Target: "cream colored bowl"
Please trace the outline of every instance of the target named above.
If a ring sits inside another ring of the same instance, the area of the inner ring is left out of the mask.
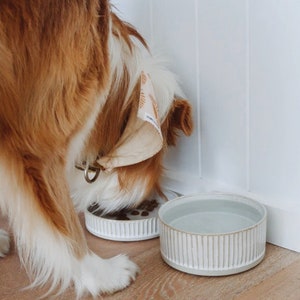
[[[148,199],[155,198],[158,204],[151,212],[148,212],[147,216],[143,216],[142,213],[145,209],[140,209],[138,215],[133,215],[129,212],[125,215],[131,220],[119,220],[112,216],[100,216],[92,212],[88,208],[85,212],[85,224],[88,231],[98,237],[105,239],[117,241],[137,241],[155,238],[159,236],[158,211],[161,205],[167,200],[157,195],[154,195]],[[169,190],[165,190],[164,193],[167,199],[170,200],[178,197],[178,194]]]
[[[165,203],[159,210],[161,255],[165,262],[174,268],[191,274],[213,276],[229,275],[245,271],[257,265],[264,258],[266,242],[266,221],[267,213],[265,207],[254,200],[236,195],[228,194],[201,194],[190,196],[184,196]]]

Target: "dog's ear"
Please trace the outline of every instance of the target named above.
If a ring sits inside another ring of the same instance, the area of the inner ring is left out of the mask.
[[[180,130],[187,136],[191,135],[193,130],[192,109],[191,105],[188,101],[184,99],[180,99],[176,98],[173,102],[171,108],[163,125],[164,129],[166,130],[165,135],[167,145],[172,146],[176,145],[176,141]]]

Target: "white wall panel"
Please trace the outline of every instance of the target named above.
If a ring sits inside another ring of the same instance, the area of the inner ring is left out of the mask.
[[[300,97],[300,1],[294,0],[258,0],[249,2],[250,13],[249,17],[250,23],[250,57],[251,61],[250,70],[250,148],[250,187],[253,192],[284,201],[296,201],[300,204]]]
[[[159,51],[169,59],[170,63],[170,68],[177,74],[187,98],[193,103],[194,109],[195,131],[192,137],[186,138],[181,136],[178,146],[174,149],[170,149],[166,159],[166,164],[167,168],[198,177],[201,175],[200,156],[201,148],[200,150],[199,123],[199,110],[197,66],[198,59],[197,44],[197,34],[195,6],[197,1],[193,0],[178,1],[168,0],[152,0],[153,22],[152,21],[153,30],[152,34],[154,47],[158,47]]]
[[[203,176],[207,178],[246,188],[247,184],[247,111],[247,45],[246,41],[247,35],[246,10],[245,1],[235,0],[215,0],[213,1],[198,1],[199,51],[199,73],[201,108],[202,156]]]

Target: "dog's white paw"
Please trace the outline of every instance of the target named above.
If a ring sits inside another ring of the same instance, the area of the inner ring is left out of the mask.
[[[99,257],[94,254],[91,254],[86,256],[82,262],[81,267],[81,278],[79,279],[79,283],[76,279],[75,284],[78,294],[81,294],[88,291],[90,293],[95,296],[101,293],[112,293],[119,290],[126,288],[135,279],[137,274],[139,270],[136,264],[131,261],[126,255],[121,255],[114,257],[110,259],[103,259]]]
[[[7,254],[9,250],[9,246],[10,242],[8,233],[5,231],[1,229],[0,230],[0,257],[4,257]]]

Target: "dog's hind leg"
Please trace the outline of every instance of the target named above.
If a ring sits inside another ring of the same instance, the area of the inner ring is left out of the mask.
[[[9,240],[9,236],[7,232],[1,229],[0,230],[0,257],[3,257],[8,253],[9,249],[9,245],[10,241]]]

